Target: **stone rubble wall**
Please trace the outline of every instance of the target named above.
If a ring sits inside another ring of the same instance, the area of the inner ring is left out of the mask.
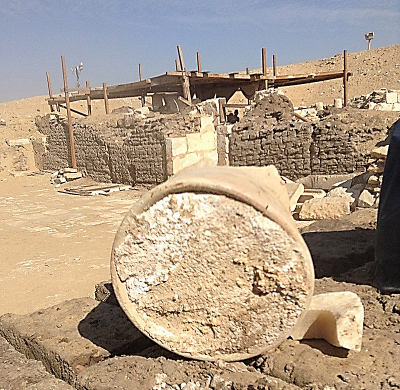
[[[396,90],[390,90],[380,89],[382,90],[373,91],[372,93],[351,99],[350,106],[358,108],[374,110],[383,111],[400,111],[400,91]]]

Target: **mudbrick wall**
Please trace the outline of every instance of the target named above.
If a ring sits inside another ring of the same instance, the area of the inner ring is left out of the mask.
[[[352,109],[333,109],[319,112],[320,121],[316,122],[304,122],[292,120],[293,107],[290,102],[285,96],[277,94],[262,97],[256,104],[255,109],[244,116],[242,120],[233,127],[229,142],[229,161],[232,166],[262,166],[270,164],[275,164],[281,174],[291,179],[295,179],[312,174],[337,174],[357,172],[363,172],[368,164],[369,152],[376,144],[386,136],[388,130],[398,117],[393,113],[383,113]]]
[[[170,140],[183,140],[190,135],[199,135],[199,144],[195,150],[196,158],[190,157],[193,162],[201,158],[203,154],[200,136],[202,132],[202,120],[199,115],[187,115],[179,113],[171,115],[162,115],[151,113],[147,116],[135,113],[129,114],[110,115],[106,118],[89,118],[73,121],[73,128],[77,165],[78,169],[95,180],[101,182],[111,182],[128,184],[143,183],[157,184],[162,182],[176,171],[171,171],[173,157],[178,153],[170,147]],[[40,132],[47,136],[44,144],[42,139],[33,141],[36,164],[39,169],[46,170],[55,170],[71,166],[71,160],[67,119],[59,114],[50,114],[36,118],[36,124]],[[183,158],[192,150],[187,150],[179,156]],[[214,148],[209,143],[205,146],[208,150]]]

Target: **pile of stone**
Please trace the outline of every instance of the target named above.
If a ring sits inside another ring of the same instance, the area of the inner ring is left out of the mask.
[[[377,90],[367,95],[356,97],[350,100],[349,104],[351,107],[363,109],[371,109],[385,111],[400,111],[400,91],[393,90],[381,89],[382,90]]]
[[[291,202],[291,210],[295,219],[304,221],[311,220],[334,219],[349,214],[359,208],[378,208],[380,191],[382,182],[385,163],[388,150],[388,145],[384,145],[376,148],[372,150],[368,168],[366,172],[356,176],[347,178],[343,177],[344,180],[338,180],[340,176],[322,176],[318,178],[312,177],[301,179],[296,183],[284,178]],[[318,186],[319,181],[319,186],[325,188],[308,188]]]
[[[50,180],[51,184],[55,184],[57,188],[58,187],[62,184],[68,182],[81,178],[82,178],[82,173],[77,170],[78,169],[72,168],[63,168],[53,173],[52,174]]]

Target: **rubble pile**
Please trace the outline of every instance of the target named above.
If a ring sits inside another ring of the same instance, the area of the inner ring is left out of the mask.
[[[354,98],[350,100],[349,105],[351,107],[362,109],[371,109],[385,111],[400,111],[400,91],[392,90],[382,89],[380,90],[376,90],[369,94]]]
[[[77,170],[78,169],[72,168],[63,168],[51,174],[50,183],[59,186],[64,183],[78,179],[82,178],[82,173]]]
[[[295,198],[291,199],[293,217],[298,220],[315,220],[339,218],[360,208],[378,208],[380,191],[383,179],[383,175],[386,158],[388,151],[388,145],[384,145],[373,149],[370,154],[369,165],[366,172],[345,180],[337,182],[332,184],[329,189],[313,188],[307,188],[307,178],[298,180],[298,183],[290,182],[297,185],[296,191],[292,191]],[[285,177],[286,186],[290,181]]]

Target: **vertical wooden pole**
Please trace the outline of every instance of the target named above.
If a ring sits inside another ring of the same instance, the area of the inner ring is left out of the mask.
[[[103,93],[104,97],[105,111],[106,114],[109,114],[109,105],[107,91],[107,85],[104,81],[103,83]]]
[[[142,75],[142,66],[140,62],[139,65],[139,80],[141,81],[143,80]],[[145,105],[145,97],[143,94],[141,97],[141,102],[143,108]]]
[[[266,48],[262,48],[262,73],[265,77],[267,74],[267,65],[266,52]]]
[[[344,50],[344,65],[343,78],[344,96],[343,106],[346,107],[347,107],[348,95],[348,59],[347,50]]]
[[[66,68],[65,64],[65,60],[64,56],[61,56],[62,68],[63,77],[64,85],[65,98],[67,110],[68,127],[69,131],[70,150],[71,158],[72,168],[77,168],[74,139],[73,132],[72,121],[70,105],[69,94],[67,82]]]
[[[53,97],[51,85],[49,73],[47,72],[46,72],[48,88],[49,94],[49,98],[52,99]],[[53,112],[54,112],[54,109],[52,104],[49,104],[50,108],[50,111]]]
[[[187,71],[186,70],[184,59],[181,46],[179,44],[177,47],[179,61],[180,63],[180,67],[183,72]]]
[[[177,72],[180,71],[179,61],[177,58],[175,61],[175,68]]]
[[[180,45],[177,46],[179,60],[181,69],[182,69],[182,82],[183,96],[188,102],[191,106],[191,100],[190,83],[189,78],[186,73],[186,69],[184,59],[182,52],[182,49]]]
[[[276,62],[276,55],[273,55],[273,76],[275,77],[277,75]]]
[[[90,116],[92,113],[92,109],[90,93],[90,85],[89,81],[86,81],[86,86],[89,90],[89,94],[87,96],[87,103],[88,115]]]
[[[201,73],[202,71],[201,61],[201,57],[200,52],[197,52],[197,64],[198,72]]]
[[[224,98],[220,98],[219,101],[219,109],[220,119],[220,123],[224,123],[226,122],[225,109],[224,104],[226,103],[226,99]]]
[[[246,75],[249,75],[250,74],[250,70],[249,67],[246,67]]]
[[[142,67],[140,62],[139,65],[139,80],[142,81]]]

